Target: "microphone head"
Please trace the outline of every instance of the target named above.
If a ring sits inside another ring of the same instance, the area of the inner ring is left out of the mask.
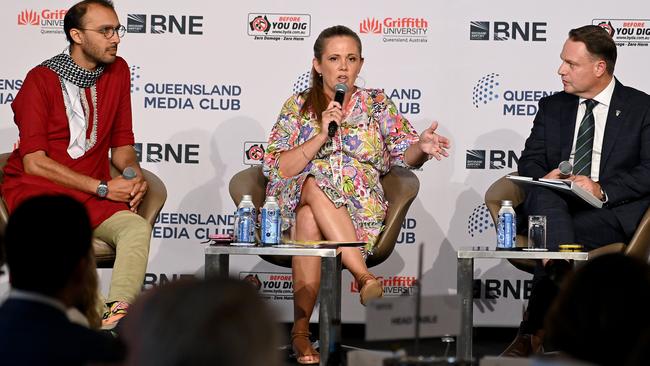
[[[567,176],[571,175],[573,167],[571,163],[568,161],[563,161],[559,163],[558,168],[559,169],[561,174]]]
[[[122,175],[125,179],[129,180],[135,178],[137,175],[135,171],[131,166],[127,167],[123,170]]]
[[[335,91],[334,101],[335,101],[342,105],[344,101],[345,95],[348,89],[346,84],[342,83],[336,84]]]

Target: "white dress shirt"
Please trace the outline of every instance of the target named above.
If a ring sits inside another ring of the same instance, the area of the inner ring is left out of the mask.
[[[64,95],[66,105],[66,109],[69,125],[70,138],[67,150],[68,153],[71,158],[76,159],[84,155],[86,151],[86,136],[87,126],[85,114],[81,99],[83,96],[84,90],[70,82],[64,79],[64,83],[67,91]]]

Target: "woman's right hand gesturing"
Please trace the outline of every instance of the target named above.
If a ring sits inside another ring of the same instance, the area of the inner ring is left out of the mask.
[[[343,114],[342,107],[339,103],[335,101],[331,101],[328,105],[326,110],[322,112],[321,119],[321,130],[320,134],[326,136],[328,135],[328,129],[330,122],[335,122],[339,127],[343,118]]]

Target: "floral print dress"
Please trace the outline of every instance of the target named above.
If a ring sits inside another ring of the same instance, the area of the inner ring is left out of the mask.
[[[366,249],[371,253],[377,238],[382,231],[387,205],[379,178],[388,172],[393,165],[409,167],[404,161],[404,153],[410,145],[418,141],[419,137],[413,127],[398,111],[396,107],[380,89],[358,89],[354,93],[344,111],[344,118],[334,137],[328,140],[300,174],[289,177],[284,177],[278,168],[280,153],[299,146],[319,133],[321,127],[314,114],[301,115],[300,110],[305,100],[305,94],[292,95],[285,103],[271,132],[264,159],[264,174],[270,179],[265,193],[276,197],[283,213],[295,211],[299,203],[302,185],[308,176],[313,176],[319,186],[337,208],[345,204],[355,228],[358,240],[366,242]]]

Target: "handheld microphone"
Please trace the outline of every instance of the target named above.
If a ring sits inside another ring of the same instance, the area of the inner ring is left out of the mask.
[[[571,163],[568,161],[563,161],[559,163],[558,168],[560,172],[560,177],[563,178],[567,178],[571,175],[573,167]]]
[[[340,83],[335,86],[335,94],[334,101],[338,102],[342,107],[344,100],[345,94],[347,91],[347,85],[343,83]],[[337,123],[335,121],[331,121],[328,126],[328,135],[331,139],[335,134],[338,127]]]
[[[127,180],[130,180],[136,177],[137,175],[136,171],[131,167],[129,166],[124,169],[122,173],[123,178]]]

